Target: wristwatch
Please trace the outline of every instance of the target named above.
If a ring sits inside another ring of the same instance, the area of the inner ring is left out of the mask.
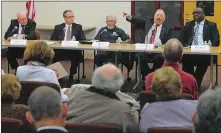
[[[129,20],[132,20],[132,15],[130,15],[126,18]]]

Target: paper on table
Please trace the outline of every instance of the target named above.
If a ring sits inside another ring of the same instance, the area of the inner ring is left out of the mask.
[[[64,67],[63,66],[60,62],[55,62],[57,63],[52,64],[49,66],[47,67],[55,71],[58,79],[68,76],[68,74]]]

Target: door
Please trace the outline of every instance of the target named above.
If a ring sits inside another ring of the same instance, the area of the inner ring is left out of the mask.
[[[199,6],[204,7],[206,18],[208,20],[214,22],[216,22],[219,32],[219,33],[221,37],[221,21],[220,17],[221,9],[221,1],[184,1],[184,14],[183,12],[184,18],[184,24],[189,21],[193,20],[192,13],[192,11],[198,6],[196,5],[201,5]],[[221,65],[221,57],[220,55],[218,59],[219,61],[219,65]],[[221,47],[221,45],[218,46]]]

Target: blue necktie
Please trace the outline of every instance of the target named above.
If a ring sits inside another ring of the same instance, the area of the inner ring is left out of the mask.
[[[194,44],[197,45],[198,45],[198,41],[199,27],[200,23],[197,22],[196,25],[194,39]]]

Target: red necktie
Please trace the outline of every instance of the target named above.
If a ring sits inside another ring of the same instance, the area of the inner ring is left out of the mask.
[[[155,25],[155,28],[152,32],[152,34],[150,38],[150,42],[148,43],[153,44],[154,42],[154,41],[156,34],[158,25]]]

